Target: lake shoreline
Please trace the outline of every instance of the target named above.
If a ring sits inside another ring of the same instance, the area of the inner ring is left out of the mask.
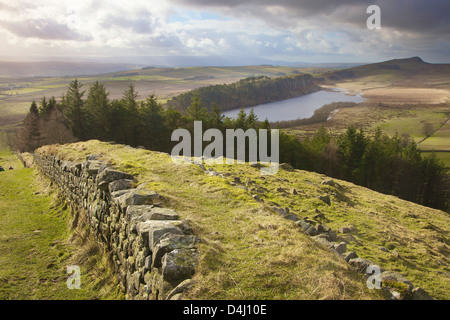
[[[330,116],[334,115],[340,110],[346,108],[350,108],[358,106],[361,103],[349,102],[332,102],[334,103],[327,104],[315,110],[313,115],[311,117],[307,118],[292,120],[278,121],[270,122],[272,128],[279,128],[283,129],[297,127],[305,125],[311,125],[319,123],[325,123],[331,120]]]
[[[322,90],[308,94],[293,98],[291,98],[244,108],[247,113],[253,110],[260,121],[262,121],[267,118],[269,122],[292,121],[307,119],[313,117],[315,112],[325,106],[337,102],[352,102],[359,103],[365,101],[361,93],[348,94],[346,90],[339,89],[335,90],[328,88],[323,88]],[[226,110],[222,113],[227,117],[234,118],[242,108],[237,109]]]

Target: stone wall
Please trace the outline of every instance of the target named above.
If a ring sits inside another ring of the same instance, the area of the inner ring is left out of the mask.
[[[60,192],[71,208],[75,224],[80,227],[89,229],[113,262],[115,273],[128,299],[150,300],[181,299],[184,291],[194,283],[191,279],[198,261],[198,253],[197,246],[200,241],[185,221],[180,220],[176,210],[162,207],[163,197],[157,193],[138,185],[134,176],[116,170],[103,161],[89,155],[84,162],[75,163],[61,160],[54,156],[42,154],[34,154],[34,163],[43,174],[56,184]]]
[[[181,299],[184,292],[194,284],[192,278],[199,258],[198,245],[201,241],[185,221],[179,219],[177,212],[172,209],[163,207],[163,197],[156,192],[146,189],[144,185],[139,185],[134,176],[116,170],[105,162],[89,155],[85,161],[76,163],[61,160],[54,156],[42,154],[34,154],[34,163],[41,172],[57,185],[60,193],[71,207],[75,224],[92,232],[113,263],[116,275],[128,299],[147,300]],[[346,252],[346,242],[337,242],[336,232],[319,221],[325,216],[317,210],[313,220],[303,219],[290,212],[289,208],[282,209],[277,203],[277,206],[265,205],[266,209],[294,221],[294,225],[351,265],[356,271],[368,275],[368,267],[375,265],[372,261],[360,257],[354,252]],[[401,300],[405,299],[422,300],[429,300],[433,298],[421,288],[415,286],[400,274],[379,267],[381,273],[375,279],[381,283],[387,299]],[[224,178],[226,173],[221,173],[206,169],[203,165],[199,165],[207,174]],[[332,180],[328,179],[321,182],[337,188],[340,186]],[[244,187],[239,178],[235,177],[233,186]],[[20,156],[21,161],[28,167],[30,158]],[[346,228],[341,228],[341,233],[347,233]],[[329,204],[330,198],[321,200]],[[263,199],[253,198],[264,203]]]

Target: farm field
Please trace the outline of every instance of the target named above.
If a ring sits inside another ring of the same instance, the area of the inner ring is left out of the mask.
[[[420,143],[421,150],[422,149],[426,150],[430,149],[450,151],[449,138],[450,140],[450,123],[447,121],[445,125],[441,127],[438,131],[424,141]]]

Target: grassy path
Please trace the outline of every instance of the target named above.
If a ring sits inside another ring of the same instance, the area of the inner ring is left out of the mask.
[[[54,195],[45,191],[45,181],[39,181],[34,169],[24,168],[15,156],[3,150],[0,154],[0,165],[7,168],[11,165],[15,168],[0,173],[0,299],[80,299],[111,298],[115,297],[110,287],[104,292],[105,279],[98,278],[94,280],[99,273],[107,274],[100,253],[91,245],[90,254],[86,254],[86,245],[76,246],[74,242],[69,240],[71,235],[69,231],[70,213],[62,207],[61,203],[57,201]],[[67,266],[81,262],[81,290],[71,290],[67,288]]]

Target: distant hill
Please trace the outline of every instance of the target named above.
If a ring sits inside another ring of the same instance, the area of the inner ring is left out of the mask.
[[[89,62],[75,62],[53,61],[31,62],[16,62],[0,61],[0,77],[32,77],[37,76],[58,77],[69,76],[90,75],[132,70],[143,67],[135,64],[115,63]]]
[[[450,74],[450,64],[433,64],[425,62],[419,57],[410,57],[412,58],[399,59],[395,59],[382,62],[353,67],[346,69],[323,73],[323,80],[329,80],[333,81],[354,79],[362,77],[382,75],[407,76],[421,75],[438,74]]]
[[[115,59],[113,60],[102,60],[105,62],[123,62],[132,61],[138,64],[160,68],[172,68],[181,67],[185,68],[190,67],[220,67],[251,66],[280,66],[302,68],[348,68],[363,64],[364,63],[346,63],[338,62],[318,63],[298,61],[293,62],[289,61],[265,59],[252,56],[246,56],[240,55],[238,56],[119,56],[112,58],[103,58],[106,59]]]

